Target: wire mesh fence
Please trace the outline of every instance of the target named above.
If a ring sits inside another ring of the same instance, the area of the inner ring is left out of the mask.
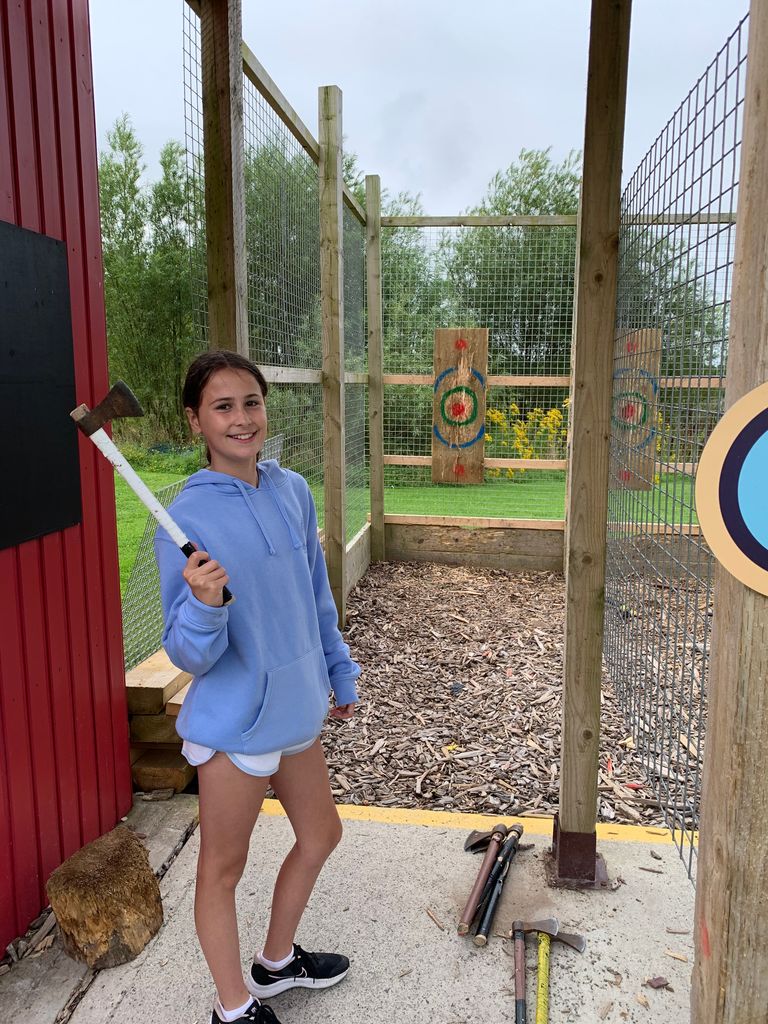
[[[319,186],[316,158],[298,141],[293,131],[245,73],[243,77],[243,137],[249,357],[263,368],[269,382],[268,408],[270,437],[263,452],[304,476],[313,491],[321,530],[324,522],[324,444],[322,368],[323,349],[320,280]],[[367,352],[364,227],[348,207],[344,209],[345,372],[354,376],[345,386],[346,534],[349,541],[366,523],[370,511],[366,374]],[[183,72],[190,267],[194,320],[201,352],[208,347],[208,321],[203,130],[201,27],[199,16],[183,2]],[[122,606],[127,670],[159,648],[162,626],[157,574],[152,553],[154,521],[149,519],[127,584]],[[172,501],[184,480],[160,492],[161,501]]]
[[[316,164],[249,79],[244,77],[244,148],[249,347],[252,360],[264,368],[321,370],[322,344],[318,173]],[[321,527],[323,522],[323,408],[321,384],[296,381],[271,383],[267,405],[271,432],[283,434],[282,464],[304,475],[315,495]]]
[[[743,20],[669,121],[630,180],[623,196],[611,448],[606,593],[605,661],[640,752],[690,876],[694,877],[703,748],[707,714],[706,685],[712,606],[713,559],[699,531],[694,502],[694,478],[702,448],[722,412],[747,44],[747,21]]]
[[[344,345],[346,374],[366,373],[367,362],[365,228],[345,203],[343,214],[344,282]],[[346,538],[348,543],[367,522],[370,506],[368,441],[367,383],[347,380],[345,384],[345,406]]]
[[[203,132],[200,18],[183,0],[183,83],[186,167],[188,186],[188,202],[187,221],[189,229],[190,274],[192,285],[192,297],[193,313],[201,351],[208,346],[207,327],[207,276],[205,222]]]
[[[568,385],[575,263],[575,224],[559,225],[509,225],[447,228],[430,226],[386,226],[382,233],[382,260],[385,386],[384,391],[385,503],[386,513],[449,515],[563,520],[565,505],[565,468],[568,422]],[[489,330],[484,450],[485,466],[483,484],[433,484],[428,459],[432,450],[435,369],[433,355],[436,328],[481,327]],[[532,465],[504,465],[508,459],[523,460]],[[545,460],[552,465],[533,468],[533,460]],[[501,383],[493,381],[497,377],[515,378]]]

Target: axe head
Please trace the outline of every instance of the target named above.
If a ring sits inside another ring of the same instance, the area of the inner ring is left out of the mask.
[[[99,405],[90,411],[86,405],[81,405],[70,413],[80,429],[88,436],[94,433],[110,421],[117,418],[140,417],[145,414],[138,400],[129,387],[122,381],[117,381]]]
[[[569,933],[558,931],[557,935],[552,937],[553,941],[558,941],[568,945],[577,950],[578,952],[583,953],[586,947],[586,940],[584,936],[574,933]]]
[[[480,831],[476,830],[471,832],[465,841],[464,846],[464,851],[475,853],[484,851],[488,846],[492,836],[497,833],[503,841],[507,834],[507,826],[502,823],[498,823],[491,831]]]
[[[526,933],[535,932],[544,932],[550,935],[553,939],[557,937],[560,925],[558,919],[554,918],[550,918],[536,921],[515,921],[513,924],[512,936],[516,932],[522,931]]]

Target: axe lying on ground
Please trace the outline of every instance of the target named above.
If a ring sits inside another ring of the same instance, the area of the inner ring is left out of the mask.
[[[510,827],[489,874],[478,908],[479,921],[473,941],[476,946],[483,946],[487,944],[494,916],[500,900],[503,887],[511,863],[520,848],[520,839],[523,833],[523,825],[515,824]]]
[[[586,946],[584,936],[560,931],[559,922],[555,917],[532,922],[515,921],[510,936],[514,941],[515,985],[515,1024],[527,1024],[525,969],[525,933],[536,932],[539,938],[537,992],[536,1024],[547,1024],[548,1018],[549,962],[549,950],[551,941],[559,941],[574,948],[579,952],[583,952]]]
[[[197,549],[139,477],[103,429],[104,425],[114,418],[139,417],[144,415],[141,405],[133,393],[124,382],[118,381],[99,405],[91,410],[84,403],[70,413],[80,430],[88,436],[126,482],[156,520],[166,531],[188,558]],[[222,592],[223,605],[227,605],[235,599],[225,586]]]
[[[484,838],[487,843],[484,856],[475,881],[459,921],[457,930],[459,935],[466,935],[476,914],[487,880],[508,830],[506,825],[498,823],[490,833],[484,834]],[[473,832],[465,844],[465,849],[476,849],[480,848],[472,845]]]

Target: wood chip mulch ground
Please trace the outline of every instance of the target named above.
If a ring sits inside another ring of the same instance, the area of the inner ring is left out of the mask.
[[[364,672],[360,680],[361,702],[351,723],[331,722],[324,735],[334,797],[347,803],[518,815],[555,813],[558,805],[563,671],[564,576],[546,572],[520,572],[420,563],[380,563],[372,566],[349,597],[346,637]],[[610,685],[604,679],[601,728],[599,820],[660,826],[663,818]]]

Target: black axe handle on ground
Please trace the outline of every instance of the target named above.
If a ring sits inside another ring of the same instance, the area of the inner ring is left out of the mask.
[[[501,823],[495,826],[488,838],[488,844],[481,865],[458,924],[457,930],[459,935],[467,935],[474,918],[488,878],[502,844],[507,836],[507,826]]]
[[[522,825],[516,824],[509,828],[506,839],[498,853],[496,860],[490,872],[478,906],[479,916],[479,923],[473,940],[475,945],[482,946],[487,943],[494,916],[500,899],[505,879],[511,862],[519,848],[520,840],[524,830]]]
[[[90,411],[84,403],[70,413],[80,430],[93,442],[135,493],[158,523],[163,527],[186,556],[190,557],[196,548],[136,473],[104,430],[104,425],[114,418],[139,417],[144,415],[141,405],[133,393],[124,382],[118,381],[99,405]],[[222,592],[223,605],[229,605],[235,598],[225,586]]]

